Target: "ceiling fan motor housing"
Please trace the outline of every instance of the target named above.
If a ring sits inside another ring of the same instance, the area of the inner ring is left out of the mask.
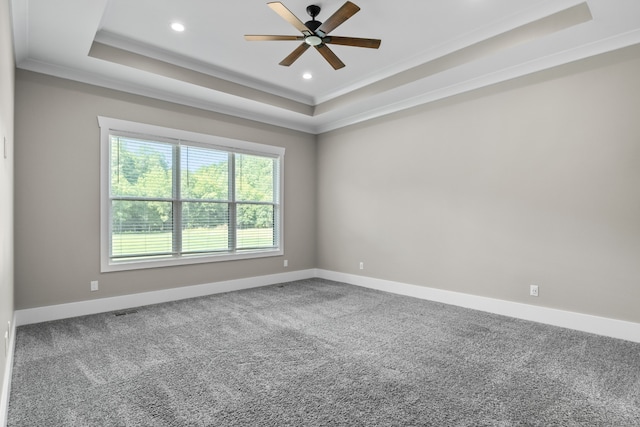
[[[322,23],[322,22],[315,20],[310,20],[312,21],[308,21],[303,24],[313,32],[315,32],[317,29]]]
[[[315,33],[322,23],[322,22],[316,20],[315,17],[320,13],[321,9],[319,6],[315,5],[311,5],[306,8],[308,14],[312,17],[312,20],[305,22],[305,26],[310,30]]]

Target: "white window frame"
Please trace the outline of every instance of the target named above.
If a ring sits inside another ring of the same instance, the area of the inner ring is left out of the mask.
[[[176,129],[106,117],[98,116],[98,122],[100,129],[100,236],[101,272],[108,272],[152,268],[257,258],[280,256],[284,255],[284,214],[283,210],[284,168],[284,160],[285,148]],[[131,259],[116,261],[110,260],[109,247],[111,230],[110,187],[110,134],[119,132],[135,135],[152,140],[156,138],[160,141],[170,140],[187,142],[191,145],[196,145],[236,153],[260,155],[274,157],[279,160],[279,188],[275,189],[278,208],[277,223],[273,225],[276,229],[276,247],[272,248],[217,254],[203,254],[171,257],[159,259]]]

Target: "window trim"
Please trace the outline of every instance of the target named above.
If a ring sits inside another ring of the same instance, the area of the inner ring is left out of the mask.
[[[184,265],[279,256],[284,255],[284,190],[284,162],[285,148],[188,131],[106,117],[97,116],[100,129],[100,246],[101,272],[110,272]],[[110,174],[110,145],[109,140],[111,132],[116,133],[122,133],[155,138],[159,141],[185,141],[191,145],[224,150],[236,153],[270,156],[279,159],[279,188],[276,190],[279,210],[277,227],[278,231],[278,247],[274,249],[264,249],[252,250],[235,253],[193,255],[159,259],[142,259],[113,262],[109,257],[110,225],[110,200],[109,196]]]

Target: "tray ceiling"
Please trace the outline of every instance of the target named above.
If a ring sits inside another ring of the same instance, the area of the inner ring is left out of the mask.
[[[300,35],[297,30],[268,7],[265,0],[225,1],[180,0],[11,0],[16,67],[170,101],[312,133],[319,133],[594,55],[640,43],[640,3],[636,0],[485,0],[409,1],[354,0],[362,9],[330,34],[339,36],[378,38],[383,40],[378,50],[330,45],[346,66],[336,71],[312,48],[288,68],[277,64],[301,43],[294,41],[245,42],[244,34]],[[314,1],[322,10],[317,20],[326,19],[345,2],[341,0]],[[310,19],[306,12],[307,3],[290,0],[282,2],[303,21]],[[178,33],[169,28],[172,22],[182,22],[186,30]],[[303,79],[303,73],[312,73],[313,79]]]

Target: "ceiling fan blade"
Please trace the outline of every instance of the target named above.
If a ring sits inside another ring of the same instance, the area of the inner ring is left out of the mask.
[[[271,2],[267,4],[267,5],[284,19],[290,23],[296,28],[304,34],[309,35],[313,33],[305,26],[303,22],[298,19],[293,13],[280,2]]]
[[[324,44],[319,45],[315,46],[318,51],[330,64],[335,70],[337,70],[344,67],[345,65],[335,54],[329,47]],[[307,43],[302,43],[305,44]]]
[[[294,41],[298,40],[299,41],[304,40],[303,36],[276,35],[275,35],[245,35],[244,38],[248,41]]]
[[[316,31],[316,33],[321,32],[326,35],[327,34],[351,17],[361,9],[352,2],[348,1],[341,7],[320,26]]]
[[[279,63],[279,65],[285,66],[289,66],[293,64],[309,47],[309,45],[308,44],[303,42],[300,46],[298,46],[295,50]]]
[[[358,47],[378,49],[382,41],[378,39],[359,38],[349,37],[327,36],[323,41],[324,43],[331,44],[351,46]]]

